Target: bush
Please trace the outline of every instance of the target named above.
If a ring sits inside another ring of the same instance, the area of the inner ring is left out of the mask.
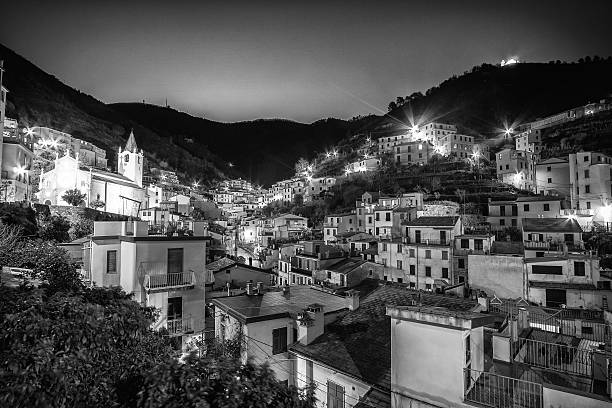
[[[52,215],[50,216],[43,216],[38,218],[38,235],[41,239],[59,242],[67,242],[70,238],[69,231],[71,227],[70,222],[64,217],[60,215]]]

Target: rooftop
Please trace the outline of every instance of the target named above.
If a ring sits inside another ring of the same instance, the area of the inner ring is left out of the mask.
[[[478,303],[466,299],[420,292],[408,289],[403,284],[385,284],[379,283],[379,287],[361,299],[360,306],[357,310],[348,313],[338,320],[328,325],[325,333],[308,346],[297,343],[291,346],[291,350],[352,376],[362,379],[368,383],[390,389],[391,351],[390,353],[391,341],[390,319],[386,314],[386,306],[397,306],[410,305],[420,297],[422,305],[442,307],[457,311],[468,311],[473,309]]]
[[[307,286],[296,285],[290,287],[289,294],[285,294],[281,291],[274,291],[266,292],[262,295],[247,295],[219,298],[212,301],[216,306],[238,319],[240,321],[246,324],[253,322],[275,319],[285,317],[289,317],[302,311],[311,304],[316,303],[323,305],[323,311],[327,313],[341,310],[346,308],[346,303],[344,297],[326,292]]]
[[[524,231],[533,232],[537,232],[552,233],[556,232],[567,233],[582,233],[583,231],[579,223],[575,219],[563,218],[524,218],[522,221],[523,229]]]
[[[423,216],[410,221],[404,221],[401,225],[410,226],[436,226],[453,227],[457,222],[460,216]]]
[[[322,269],[344,274],[348,273],[366,262],[360,258],[345,258],[333,264]]]
[[[558,197],[547,195],[549,196],[539,195],[537,196],[530,196],[518,197],[515,202],[537,202],[542,201],[546,202],[557,201],[563,201],[563,199]]]

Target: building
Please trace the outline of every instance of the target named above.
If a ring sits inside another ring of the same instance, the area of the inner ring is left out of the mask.
[[[536,163],[536,193],[547,195],[555,195],[563,197],[570,198],[571,189],[570,178],[570,170],[569,161],[564,158],[550,158]]]
[[[4,125],[2,135],[2,146],[0,153],[2,156],[0,168],[1,168],[0,178],[1,182],[0,191],[0,201],[10,202],[30,200],[32,196],[31,180],[32,174],[32,165],[34,157],[34,146],[32,137],[27,133],[20,133],[18,130],[17,122],[5,117],[3,121]]]
[[[571,190],[571,208],[592,215],[594,220],[607,223],[612,222],[612,184],[612,159],[608,156],[595,152],[581,152],[569,155],[569,175]]]
[[[451,136],[457,133],[457,129],[455,125],[450,124],[431,122],[420,127],[414,133],[414,137],[418,140],[422,140],[427,141],[431,143],[435,146],[439,144],[440,139],[447,136]]]
[[[431,307],[406,303],[402,306],[387,307],[387,314],[391,319],[391,380],[390,391],[394,407],[416,406],[423,407],[468,407],[475,406],[504,407],[519,406],[531,408],[552,407],[566,408],[575,407],[606,407],[610,405],[610,379],[606,368],[610,361],[609,342],[602,334],[607,330],[604,322],[593,324],[577,315],[570,320],[550,320],[551,315],[523,304],[496,302],[480,298],[481,305],[477,308],[459,310],[455,307]],[[504,329],[492,329],[505,319]],[[581,333],[582,327],[589,328]],[[490,313],[480,313],[481,309]]]
[[[302,236],[308,229],[307,223],[309,222],[307,218],[291,214],[284,214],[273,218],[272,221],[273,234],[275,239],[293,239]]]
[[[113,173],[90,167],[83,167],[77,158],[73,158],[69,154],[55,160],[53,169],[41,175],[38,196],[39,202],[50,205],[67,205],[62,197],[67,190],[77,189],[86,195],[85,205],[89,206],[91,202],[99,200],[105,203],[101,210],[109,212],[126,215],[137,216],[140,209],[147,205],[146,190],[142,183],[144,154],[137,148],[133,133],[131,133],[125,148],[118,152],[118,173]]]
[[[491,229],[496,230],[502,230],[511,227],[519,228],[518,206],[515,200],[495,201],[491,201],[489,198],[487,222],[491,225]]]
[[[34,144],[34,152],[37,156],[46,151],[57,152],[67,152],[74,157],[78,157],[81,164],[87,166],[105,170],[107,169],[107,164],[106,151],[89,142],[76,138],[69,134],[52,128],[35,126],[27,129],[27,133],[33,138]]]
[[[350,299],[306,286],[287,286],[278,291],[256,290],[247,295],[216,298],[211,301],[214,306],[216,340],[223,342],[228,340],[241,341],[241,356],[244,363],[249,357],[259,364],[268,362],[278,381],[285,382],[290,385],[296,384],[292,371],[294,363],[289,354],[289,347],[299,341],[307,342],[323,333],[324,325],[334,320],[350,307]]]
[[[520,133],[516,137],[515,142],[516,150],[539,154],[542,150],[542,128],[532,128]]]
[[[519,151],[512,149],[504,149],[496,154],[496,162],[497,178],[504,183],[511,185],[519,189],[527,190],[531,191],[535,189],[535,165],[539,159],[537,154],[524,151]]]
[[[326,216],[323,226],[323,235],[325,243],[336,242],[338,236],[348,232],[358,231],[358,225],[357,214],[353,213],[343,213],[341,214],[331,214]]]
[[[0,60],[0,135],[4,136],[4,129],[5,115],[7,99],[7,95],[8,91],[3,85],[3,75],[4,73],[3,62],[4,61]],[[3,147],[3,143],[0,143],[0,170],[2,166]],[[1,181],[1,174],[0,176],[0,183]]]
[[[466,159],[473,156],[474,148],[474,137],[455,133],[448,133],[441,136],[437,136],[437,141],[435,145],[438,152],[445,156],[450,156],[462,159]]]
[[[453,284],[460,283],[469,282],[468,272],[469,270],[469,255],[475,254],[484,255],[489,255],[495,241],[495,235],[487,233],[467,233],[460,235],[456,235],[454,239],[453,258]]]
[[[120,286],[127,293],[134,294],[134,299],[146,306],[157,307],[160,311],[160,316],[153,326],[157,329],[166,329],[171,337],[175,337],[177,347],[185,349],[193,336],[201,334],[205,327],[205,284],[211,280],[206,271],[205,259],[207,242],[210,238],[202,235],[182,236],[149,235],[147,223],[141,221],[127,222],[95,222],[93,235],[83,250],[83,268],[90,283],[104,287]]]
[[[222,258],[207,265],[207,270],[212,276],[212,282],[210,287],[213,291],[231,289],[236,289],[247,290],[247,287],[256,288],[262,289],[271,287],[277,285],[277,276],[273,271],[256,267],[252,265],[252,261],[246,264],[242,264],[228,258]]]
[[[417,140],[415,141],[407,141],[401,144],[395,145],[392,152],[395,158],[396,163],[401,166],[420,165],[425,165],[434,153],[434,149],[432,144],[426,141]]]
[[[361,173],[374,171],[378,170],[381,163],[380,159],[377,157],[365,157],[360,160],[353,162],[349,163],[346,167],[345,172],[347,175],[353,173]]]
[[[324,198],[325,194],[334,186],[336,185],[336,178],[332,177],[322,177],[318,178],[308,178],[304,191],[304,202],[308,202],[322,198]]]

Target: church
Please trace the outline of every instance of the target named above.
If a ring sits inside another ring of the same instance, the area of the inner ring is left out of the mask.
[[[62,198],[65,192],[75,188],[86,194],[85,205],[91,207],[92,202],[101,201],[104,205],[97,208],[103,211],[137,217],[138,211],[147,205],[146,190],[143,185],[144,153],[138,148],[132,131],[124,149],[119,148],[118,157],[118,172],[114,173],[90,167],[83,166],[79,161],[77,153],[76,158],[70,156],[68,152],[62,158],[56,158],[53,169],[41,175],[40,179],[38,196],[39,202],[49,205],[69,205]]]

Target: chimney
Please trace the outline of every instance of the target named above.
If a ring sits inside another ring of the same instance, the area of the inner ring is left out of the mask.
[[[298,341],[304,345],[308,345],[321,335],[324,333],[324,318],[323,305],[319,304],[311,304],[303,311],[299,313],[297,317],[298,327]]]
[[[264,291],[264,289],[263,282],[259,281],[257,283],[257,293],[260,295],[262,295]]]
[[[353,311],[358,309],[360,304],[360,298],[359,291],[352,289],[345,292],[345,300],[347,307],[349,311]]]
[[[253,283],[251,282],[247,282],[246,285],[246,294],[250,296],[254,294],[253,287]]]

